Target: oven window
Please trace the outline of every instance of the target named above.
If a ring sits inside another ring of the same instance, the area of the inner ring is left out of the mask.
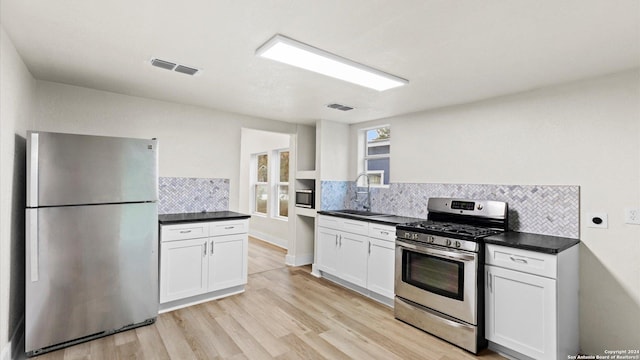
[[[403,268],[402,281],[427,291],[454,299],[463,300],[464,278],[464,263],[460,261],[450,260],[405,250],[403,252]]]

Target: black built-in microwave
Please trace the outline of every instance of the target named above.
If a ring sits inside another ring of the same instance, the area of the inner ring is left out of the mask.
[[[308,208],[314,208],[314,191],[312,190],[296,190],[296,195],[295,204],[297,207]]]

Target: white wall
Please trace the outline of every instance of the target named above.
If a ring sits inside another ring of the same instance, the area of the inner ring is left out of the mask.
[[[579,185],[581,197],[580,338],[583,352],[602,355],[605,349],[633,349],[640,343],[640,225],[625,225],[623,209],[627,207],[640,207],[640,70],[625,72],[551,88],[470,104],[355,125],[351,127],[351,143],[355,144],[358,129],[386,123],[391,124],[391,182],[569,185]],[[608,212],[609,229],[586,228],[585,212]],[[351,157],[355,156],[355,148],[351,145]]]
[[[326,120],[321,120],[316,122],[316,153],[319,154],[316,158],[316,169],[319,179],[340,181],[355,180],[355,176],[351,177],[348,171],[349,161],[348,156],[350,148],[349,135],[349,125]],[[315,185],[318,189],[319,184]]]
[[[136,97],[79,87],[37,80],[37,102],[34,112],[35,123],[34,127],[38,130],[146,138],[159,138],[159,175],[168,177],[225,178],[230,179],[230,210],[239,210],[239,188],[241,133],[242,127],[286,133],[294,133],[296,128],[294,124],[224,112],[210,109]]]
[[[251,199],[250,178],[251,156],[253,154],[265,152],[269,155],[269,168],[271,172],[274,159],[272,155],[273,150],[289,148],[290,140],[291,135],[243,128],[241,132],[241,152],[240,175],[239,182],[240,186],[239,201],[239,211],[248,214],[252,213],[250,206]],[[272,213],[267,216],[253,215],[250,221],[250,226],[249,231],[251,235],[279,246],[286,249],[288,246],[288,221],[271,217]]]
[[[25,164],[26,154],[26,129],[31,126],[31,109],[33,104],[35,91],[35,81],[18,54],[12,42],[0,24],[0,352],[0,358],[3,360],[11,355],[10,341],[14,348],[23,335],[22,331],[24,310],[24,208],[26,204],[25,190],[26,176]]]

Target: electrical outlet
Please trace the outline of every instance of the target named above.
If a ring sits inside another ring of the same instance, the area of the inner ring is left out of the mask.
[[[640,225],[640,208],[626,208],[625,211],[625,223],[629,224],[633,224]]]
[[[607,213],[599,212],[595,212],[591,213],[586,213],[587,219],[587,227],[596,228],[608,228],[608,218]]]

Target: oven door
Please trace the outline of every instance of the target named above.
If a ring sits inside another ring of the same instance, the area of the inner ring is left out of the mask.
[[[477,325],[477,277],[478,254],[469,252],[424,244],[403,239],[396,239],[395,280],[395,295],[453,317],[470,324]]]

